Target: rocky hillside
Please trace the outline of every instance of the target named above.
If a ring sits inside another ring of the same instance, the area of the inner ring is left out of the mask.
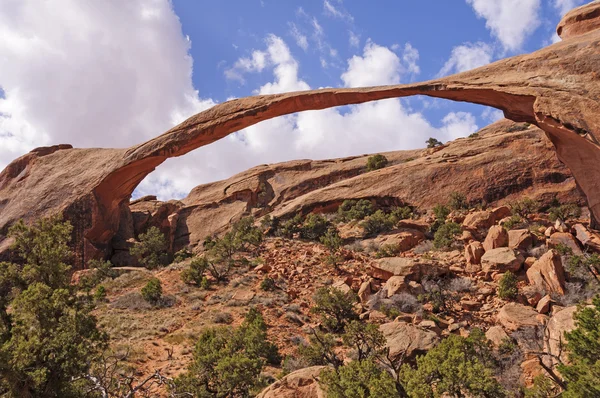
[[[225,180],[196,187],[188,196],[180,201],[160,202],[149,196],[132,202],[127,210],[122,211],[121,228],[113,240],[114,253],[111,261],[117,265],[136,265],[135,260],[127,253],[134,239],[151,226],[157,226],[168,236],[173,252],[189,245],[194,250],[201,250],[199,244],[208,236],[222,233],[235,221],[248,214],[258,218],[268,214],[282,218],[288,218],[299,213],[335,211],[345,199],[367,199],[380,206],[409,205],[424,211],[444,202],[452,192],[465,193],[471,204],[501,204],[525,195],[547,206],[553,200],[584,204],[584,198],[577,190],[575,182],[568,169],[557,160],[551,143],[540,129],[532,125],[503,120],[485,128],[468,138],[459,139],[442,146],[428,149],[384,153],[389,162],[388,167],[370,172],[366,171],[368,155],[323,161],[302,160],[270,165],[259,166]]]

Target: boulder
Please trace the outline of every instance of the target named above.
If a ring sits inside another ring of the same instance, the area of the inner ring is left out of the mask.
[[[369,299],[371,295],[373,292],[371,283],[373,279],[369,279],[369,280],[363,282],[360,286],[357,294],[361,302],[361,303],[365,304]]]
[[[582,255],[583,253],[578,244],[576,239],[572,234],[563,232],[554,232],[550,237],[547,242],[548,248],[555,248],[559,245],[563,245],[570,248],[573,252],[574,255]]]
[[[446,270],[438,266],[432,261],[414,258],[394,257],[388,257],[376,260],[374,264],[372,264],[368,274],[373,277],[378,279],[387,280],[393,276],[404,276],[408,280],[419,281],[425,276],[439,276],[445,274]]]
[[[486,210],[478,211],[468,214],[465,218],[462,224],[463,227],[473,232],[483,231],[489,229],[493,225],[496,220],[494,213]]]
[[[383,334],[386,340],[386,347],[389,347],[391,358],[396,358],[405,353],[407,359],[412,359],[417,355],[423,354],[436,345],[439,341],[439,337],[435,332],[412,325],[402,321],[395,321],[380,325],[379,329]]]
[[[491,211],[494,216],[495,220],[499,220],[503,219],[512,215],[512,211],[509,206],[501,206],[491,210]]]
[[[565,272],[562,263],[561,257],[556,251],[551,249],[536,261],[526,272],[529,283],[540,290],[544,290],[548,293],[556,293],[562,295],[565,293]]]
[[[382,245],[392,245],[397,248],[399,252],[404,252],[413,248],[425,239],[425,235],[422,231],[406,229],[401,231],[388,233],[380,235],[373,239],[364,240],[361,245],[367,247],[373,244],[378,247]]]
[[[575,224],[573,227],[574,232],[578,241],[584,246],[588,247],[590,249],[595,252],[600,252],[600,235],[597,233],[589,231],[586,227],[581,224]]]
[[[485,251],[487,251],[498,248],[503,247],[507,247],[509,242],[509,238],[506,229],[499,225],[495,225],[490,228],[486,237],[483,243],[483,247]]]
[[[547,295],[540,299],[536,306],[536,310],[540,313],[543,314],[547,314],[550,310],[550,305],[552,301],[552,300],[550,295]]]
[[[502,272],[510,271],[514,273],[520,269],[524,261],[523,256],[518,252],[507,247],[493,249],[485,252],[481,259],[482,266],[482,270],[486,272]]]
[[[513,249],[522,250],[527,250],[531,248],[533,244],[533,237],[529,230],[525,229],[519,229],[513,230],[508,231],[508,242],[509,240],[508,246]]]
[[[468,265],[480,265],[482,256],[484,255],[485,251],[482,244],[478,240],[470,243],[465,246],[465,251],[464,255]],[[478,269],[475,269],[474,272],[478,272]],[[474,267],[477,268],[481,267]]]
[[[556,231],[565,233],[568,232],[569,232],[569,228],[565,223],[563,220],[557,219],[555,222],[554,227]]]
[[[548,345],[545,349],[550,353],[556,355],[560,355],[564,362],[567,358],[567,355],[564,349],[565,340],[564,333],[572,331],[575,327],[574,315],[577,310],[577,306],[572,306],[563,309],[559,312],[552,316],[548,322],[547,328],[548,334]]]
[[[545,316],[541,315],[533,308],[517,303],[508,303],[498,312],[497,317],[498,322],[506,329],[510,331],[515,331],[524,327],[535,326],[541,326],[545,320]]]
[[[485,335],[487,339],[491,341],[495,348],[499,347],[501,343],[502,344],[505,339],[509,338],[508,334],[507,334],[501,326],[491,326],[486,332]]]
[[[321,371],[325,369],[325,366],[315,366],[297,370],[285,376],[269,386],[256,396],[259,398],[325,398],[326,395],[319,385],[317,379]]]

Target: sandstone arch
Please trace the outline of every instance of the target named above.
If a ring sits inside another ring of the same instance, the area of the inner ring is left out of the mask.
[[[7,247],[6,228],[19,218],[33,219],[62,211],[75,226],[77,250],[83,259],[92,257],[105,250],[111,238],[118,230],[120,208],[126,205],[135,187],[151,172],[169,157],[181,156],[199,147],[209,144],[234,132],[264,120],[291,113],[390,98],[423,95],[490,106],[503,110],[506,117],[515,121],[526,121],[542,128],[555,146],[558,158],[568,166],[588,200],[593,223],[600,217],[600,64],[600,4],[595,2],[569,12],[559,24],[558,31],[563,37],[563,41],[530,54],[508,58],[468,72],[417,84],[361,88],[327,89],[243,98],[223,103],[192,117],[158,137],[127,149],[75,149],[65,145],[38,149],[12,162],[0,175],[0,252]]]

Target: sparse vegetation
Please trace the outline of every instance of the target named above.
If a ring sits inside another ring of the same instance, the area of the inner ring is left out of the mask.
[[[175,263],[179,263],[193,256],[193,254],[187,246],[186,246],[174,254],[174,261]]]
[[[455,241],[456,236],[462,234],[462,229],[460,225],[451,221],[440,226],[437,230],[434,235],[434,247],[438,249],[446,249],[452,246]]]
[[[271,291],[275,290],[276,286],[275,280],[273,278],[266,276],[262,281],[260,285],[260,289],[264,291]]]
[[[151,227],[146,232],[139,235],[139,241],[130,250],[131,255],[137,258],[141,264],[150,269],[154,269],[168,264],[169,258],[167,251],[167,242],[162,232],[156,227]]]
[[[581,208],[575,204],[566,204],[553,207],[548,210],[549,218],[551,221],[555,221],[559,219],[562,221],[566,221],[577,218],[581,216]]]
[[[448,207],[453,210],[465,210],[469,208],[469,204],[467,200],[465,195],[459,192],[452,192],[450,195],[448,203]]]
[[[300,231],[300,237],[303,239],[318,241],[329,231],[331,230],[331,223],[321,215],[311,213],[305,218],[304,222]]]
[[[141,290],[142,297],[148,302],[152,304],[158,304],[162,296],[162,284],[158,278],[151,278],[147,283]]]
[[[205,273],[209,266],[208,260],[204,257],[195,257],[190,263],[188,267],[181,272],[181,277],[183,282],[187,284],[195,283],[197,286],[201,286],[202,282],[206,279]]]
[[[443,145],[443,143],[435,138],[431,137],[426,141],[427,147],[428,148],[435,148],[435,147]]]
[[[510,202],[509,205],[513,214],[513,215],[517,215],[523,218],[527,218],[531,214],[535,212],[539,209],[539,203],[536,201],[529,198],[523,198],[523,199],[515,201]]]
[[[338,217],[341,221],[362,220],[375,212],[373,205],[370,200],[362,199],[357,201],[353,200],[346,200],[339,206],[338,211]]]
[[[515,299],[518,293],[517,282],[517,278],[512,272],[508,271],[499,279],[498,285],[498,298],[510,300]]]
[[[384,155],[378,154],[371,156],[368,157],[367,162],[367,171],[372,171],[377,170],[383,168],[387,166],[389,162],[387,158]]]
[[[185,373],[176,378],[174,389],[196,397],[212,398],[217,397],[245,397],[254,396],[265,383],[260,375],[263,368],[267,363],[275,365],[279,364],[281,360],[276,346],[267,339],[267,326],[261,313],[254,309],[250,309],[243,322],[237,329],[226,327],[221,327],[205,330],[200,336],[196,344],[192,361]]]
[[[333,332],[342,332],[347,322],[358,317],[354,309],[354,304],[357,299],[356,294],[352,291],[345,293],[338,289],[334,288],[326,288],[324,287],[317,290],[314,296],[314,305],[311,309],[312,312],[320,316],[322,324],[329,330]]]
[[[389,231],[393,228],[397,221],[392,215],[387,215],[381,210],[377,210],[375,213],[368,217],[360,224],[364,229],[367,236],[373,236],[383,232]]]

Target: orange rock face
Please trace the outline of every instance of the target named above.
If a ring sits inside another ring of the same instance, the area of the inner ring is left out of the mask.
[[[157,138],[127,149],[73,149],[67,146],[38,149],[12,162],[0,175],[0,240],[4,240],[8,226],[20,218],[31,220],[60,212],[74,224],[75,246],[82,266],[88,258],[104,256],[111,250],[111,240],[119,229],[122,212],[136,186],[151,172],[169,157],[180,156],[261,121],[292,113],[391,98],[419,95],[476,103],[502,109],[507,118],[536,125],[542,129],[554,145],[558,158],[569,168],[587,199],[594,227],[600,216],[600,148],[598,144],[600,137],[600,32],[597,28],[600,20],[600,3],[596,2],[573,10],[565,16],[558,29],[564,40],[528,55],[516,56],[467,72],[422,83],[364,88],[327,89],[243,98],[225,102],[192,117]],[[0,241],[0,247],[7,246]]]

